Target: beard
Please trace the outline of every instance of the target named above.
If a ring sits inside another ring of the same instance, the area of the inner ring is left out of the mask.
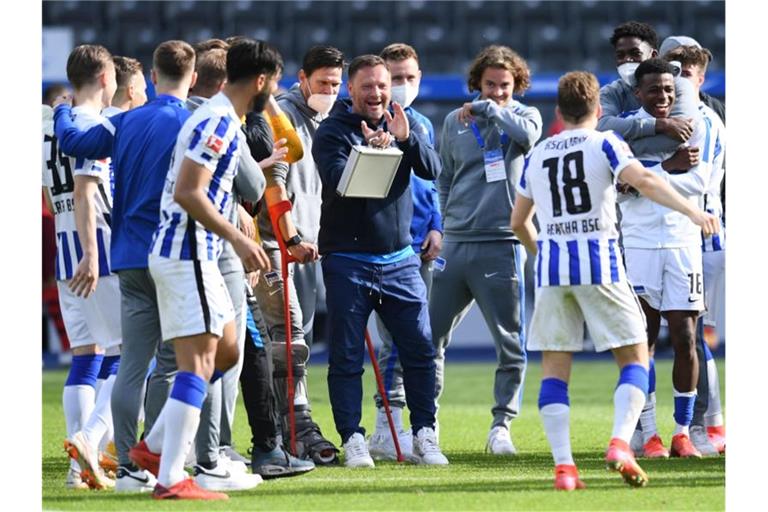
[[[269,100],[270,95],[269,88],[265,86],[263,90],[259,92],[256,96],[254,96],[251,102],[252,106],[250,110],[258,113],[263,112]]]

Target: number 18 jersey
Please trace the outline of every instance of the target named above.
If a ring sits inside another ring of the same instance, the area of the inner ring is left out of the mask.
[[[626,279],[618,242],[615,183],[619,174],[634,158],[629,147],[616,132],[600,132],[589,129],[576,129],[564,131],[539,143],[529,155],[517,188],[517,193],[532,200],[535,204],[539,230],[536,275],[537,286],[593,285],[622,282]]]

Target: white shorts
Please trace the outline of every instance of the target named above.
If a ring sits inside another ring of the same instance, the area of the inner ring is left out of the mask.
[[[156,286],[162,335],[164,341],[206,333],[212,333],[220,338],[223,334],[225,324],[235,319],[233,305],[217,263],[213,261],[179,260],[149,255],[149,269]]]
[[[642,298],[654,309],[661,311],[704,311],[704,298],[702,260],[702,253],[699,246],[694,247],[651,249],[625,248],[625,257],[627,277],[637,295]]]
[[[556,351],[575,352],[584,350],[584,323],[586,323],[597,352],[647,342],[645,318],[638,300],[627,282],[596,285],[562,286],[540,287],[536,289],[535,304],[527,345],[528,350],[541,351]]]
[[[58,281],[57,284],[61,311],[70,345],[73,348],[94,344],[106,350],[120,345],[122,340],[121,323],[121,296],[118,277],[114,275],[99,277],[94,293],[85,298],[79,297],[68,288],[69,281]]]
[[[710,251],[708,252],[703,252],[703,269],[706,312],[704,319],[704,323],[711,326],[722,325],[724,321],[725,293],[725,251]]]

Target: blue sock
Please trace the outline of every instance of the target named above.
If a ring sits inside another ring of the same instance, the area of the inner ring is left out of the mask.
[[[632,385],[640,389],[646,395],[649,391],[649,371],[639,364],[629,364],[621,369],[618,384],[617,382],[617,387],[623,384],[627,384]]]
[[[114,356],[104,356],[99,372],[98,377],[99,380],[107,379],[111,375],[116,375],[117,371],[119,367],[120,356],[116,355]]]
[[[209,383],[213,384],[214,383],[221,378],[224,374],[225,373],[217,369],[214,369],[213,373],[210,379],[209,378]]]
[[[547,378],[542,380],[541,385],[538,402],[539,409],[547,405],[557,403],[563,404],[569,406],[568,389],[568,385],[566,382],[556,378]]]
[[[681,393],[674,389],[674,414],[673,414],[676,424],[685,427],[690,425],[693,417],[695,398],[696,400],[696,391]]]
[[[181,371],[176,376],[175,381],[170,396],[172,398],[197,408],[201,410],[207,389],[207,384],[202,378],[193,373]]]
[[[648,382],[648,394],[655,393],[656,389],[656,380],[655,363],[654,358],[649,358]]]
[[[65,386],[86,385],[94,387],[97,380],[104,356],[101,354],[85,354],[87,355],[73,356],[72,363]]]

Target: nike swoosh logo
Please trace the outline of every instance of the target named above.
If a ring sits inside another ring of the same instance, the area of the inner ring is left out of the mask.
[[[701,299],[694,299],[688,298],[688,302],[690,303],[694,303],[699,301]]]
[[[229,471],[227,469],[223,475],[208,473],[206,473],[205,472],[206,476],[217,477],[215,478],[227,479],[231,477],[231,475]]]
[[[458,131],[458,135],[461,135],[469,131],[469,129],[464,129],[466,130],[460,130]]]
[[[137,481],[145,484],[149,483],[150,480],[149,479],[146,475],[142,478],[135,476],[129,473],[125,475]]]
[[[492,273],[488,273],[484,274],[485,279],[486,278],[489,278],[497,274],[498,274],[498,272],[494,272]]]

